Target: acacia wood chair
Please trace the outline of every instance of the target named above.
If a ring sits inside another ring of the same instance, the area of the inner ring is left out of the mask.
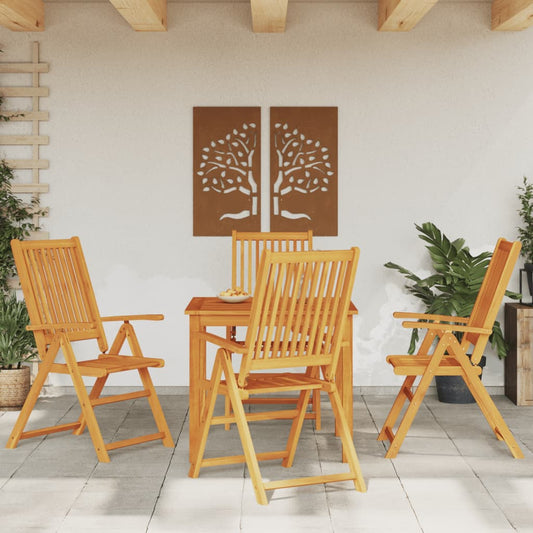
[[[304,232],[243,232],[232,230],[232,288],[240,287],[248,293],[253,295],[262,252],[266,249],[274,251],[300,251],[311,250],[313,246],[313,234],[311,230]]]
[[[513,436],[480,379],[481,369],[479,364],[490,335],[507,286],[521,248],[520,242],[510,242],[499,238],[478,294],[470,317],[447,316],[399,312],[393,314],[397,318],[410,319],[402,323],[404,327],[426,329],[427,332],[416,355],[389,355],[386,361],[391,364],[395,374],[406,376],[377,440],[387,440],[391,443],[385,457],[392,458],[396,456],[424,398],[429,385],[435,375],[448,375],[461,376],[467,385],[498,440],[504,440],[515,458],[523,458],[523,454]],[[395,434],[394,427],[406,401],[408,406]],[[420,381],[414,389],[415,381],[420,375]],[[473,350],[469,359],[466,352]]]
[[[274,252],[266,250],[263,254],[244,345],[209,333],[201,334],[206,340],[219,346],[211,376],[208,396],[202,418],[201,437],[189,473],[190,477],[197,477],[202,467],[246,462],[251,476],[258,504],[267,504],[266,490],[348,480],[353,481],[356,489],[362,492],[366,490],[353,442],[335,381],[335,374],[342,343],[342,334],[347,316],[359,255],[357,247],[344,251]],[[258,460],[281,459],[284,467],[292,466],[310,394],[314,390],[328,392],[349,467],[349,472],[277,481],[264,482],[261,475]],[[247,422],[272,419],[267,412],[245,413],[242,401],[256,394],[277,394],[299,390],[299,396],[285,450],[256,454]],[[244,455],[203,459],[210,425],[226,424],[228,420],[237,424]],[[229,395],[233,412],[230,416],[213,416],[217,394]],[[231,353],[242,355],[239,372],[234,374]]]
[[[77,237],[61,240],[25,241],[12,240],[11,244],[31,323],[27,328],[33,331],[41,361],[37,375],[7,443],[7,448],[15,448],[20,440],[68,430],[79,436],[87,426],[99,461],[110,462],[108,451],[126,446],[160,439],[166,447],[173,447],[173,441],[149,373],[149,368],[165,366],[162,359],[144,357],[131,321],[136,320],[163,320],[163,315],[133,315],[105,317],[100,316],[80,242]],[[71,378],[81,407],[81,415],[77,421],[28,431],[23,431],[49,373],[69,374]],[[93,408],[110,403],[147,397],[158,431],[150,434],[105,444]],[[102,397],[101,393],[110,374],[133,370],[138,371],[143,387],[142,391]],[[75,354],[73,344],[84,340],[96,340],[100,353],[97,359],[78,360]],[[109,349],[102,322],[119,321],[123,322],[110,349]],[[94,377],[96,380],[89,395],[82,377]],[[121,355],[121,349],[127,340],[132,355]],[[60,349],[66,362],[55,362]]]
[[[274,251],[304,251],[313,249],[313,234],[312,230],[300,232],[245,232],[232,230],[232,289],[240,288],[249,294],[253,294],[262,252],[266,249]],[[306,418],[314,419],[316,429],[321,430],[320,391],[313,391],[310,401],[311,411],[306,414]],[[285,404],[295,404],[297,400],[289,398],[264,398],[257,397],[248,399],[246,403],[278,405]],[[229,327],[227,331],[227,337],[236,341],[236,327]],[[229,414],[229,397],[226,401],[227,414]],[[225,429],[230,429],[228,424]]]

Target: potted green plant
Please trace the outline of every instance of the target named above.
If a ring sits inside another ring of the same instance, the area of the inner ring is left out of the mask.
[[[473,255],[465,244],[464,239],[459,238],[452,241],[430,222],[415,226],[419,233],[419,238],[427,243],[426,248],[429,253],[433,271],[429,276],[422,278],[405,268],[391,262],[386,263],[385,267],[396,270],[405,276],[409,283],[405,286],[409,292],[422,301],[428,314],[468,317],[471,312],[491,258],[490,251]],[[450,403],[469,403],[475,401],[460,376],[436,376],[437,390],[440,400]],[[496,320],[490,339],[491,344],[501,359],[507,354],[507,347],[500,324]],[[409,355],[414,353],[419,339],[418,329],[413,329],[408,350]],[[517,300],[521,295],[507,291],[506,295]],[[482,358],[481,366],[485,365],[485,358]],[[457,394],[455,400],[450,390]]]
[[[36,355],[35,341],[32,333],[26,330],[29,320],[25,302],[17,300],[16,295],[10,285],[12,280],[16,275],[16,269],[10,245],[11,238],[23,239],[28,237],[31,232],[39,228],[30,220],[35,212],[43,214],[35,200],[28,204],[12,193],[11,184],[15,174],[4,159],[0,163],[0,409],[4,410],[21,409],[30,387],[30,367],[21,363],[34,359]]]
[[[0,298],[0,409],[20,409],[24,402],[30,387],[30,368],[22,363],[34,359],[37,355],[33,333],[25,328],[30,323],[25,303],[17,299],[16,295],[12,293]]]
[[[15,177],[14,171],[3,158],[0,162],[0,409],[20,409],[26,398],[30,385],[30,368],[22,363],[36,358],[36,349],[33,334],[25,329],[29,322],[25,301],[18,301],[10,282],[16,275],[16,269],[10,243],[12,239],[24,239],[30,236],[31,232],[39,229],[32,219],[34,215],[43,215],[46,211],[39,208],[38,199],[33,199],[28,205],[12,192],[12,183]],[[6,122],[18,114],[0,112],[0,121]],[[0,108],[5,100],[0,94]]]
[[[522,224],[518,229],[518,237],[522,244],[521,254],[525,260],[524,268],[526,272],[526,276],[530,295],[533,302],[533,184],[529,183],[526,177],[524,177],[522,186],[517,187],[519,191],[518,197],[520,201],[520,208],[518,212],[522,220]]]

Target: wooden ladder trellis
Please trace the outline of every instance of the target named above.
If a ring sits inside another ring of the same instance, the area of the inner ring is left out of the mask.
[[[16,183],[11,186],[14,193],[31,194],[33,198],[40,199],[40,194],[49,192],[49,186],[40,182],[40,169],[49,169],[49,161],[40,157],[40,146],[49,144],[49,136],[40,134],[40,123],[49,119],[49,113],[40,109],[40,98],[49,96],[49,88],[40,86],[40,74],[48,72],[50,64],[39,62],[39,42],[34,42],[32,46],[32,62],[0,62],[0,73],[21,74],[31,74],[31,86],[0,86],[0,93],[4,98],[31,98],[31,110],[22,109],[20,110],[4,111],[3,114],[11,117],[9,121],[18,122],[31,122],[31,134],[24,134],[0,135],[0,146],[31,146],[32,152],[32,158],[14,159],[5,158],[6,162],[13,169],[31,170],[31,183]],[[33,238],[48,239],[48,232],[41,231],[34,233]],[[40,216],[36,214],[33,218],[34,225],[40,226]],[[0,157],[5,157],[5,154],[0,154]]]

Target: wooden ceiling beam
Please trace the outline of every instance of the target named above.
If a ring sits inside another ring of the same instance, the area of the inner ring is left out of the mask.
[[[132,27],[136,31],[167,31],[167,0],[109,0],[122,16]]]
[[[526,29],[533,24],[533,0],[493,0],[492,5],[492,17],[491,26],[492,30],[507,31],[516,31]]]
[[[408,31],[412,29],[436,3],[438,0],[379,0],[378,9],[378,31]]]
[[[28,32],[44,31],[44,4],[43,0],[0,0],[0,26],[3,26],[13,31],[30,31]]]
[[[288,0],[251,0],[252,21],[253,31],[256,33],[281,33],[285,31],[286,23]]]

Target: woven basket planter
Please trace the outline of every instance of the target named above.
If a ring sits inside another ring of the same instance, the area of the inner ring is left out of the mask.
[[[0,410],[17,410],[21,408],[25,401],[30,389],[30,366],[24,366],[19,369],[4,369],[0,370]]]

